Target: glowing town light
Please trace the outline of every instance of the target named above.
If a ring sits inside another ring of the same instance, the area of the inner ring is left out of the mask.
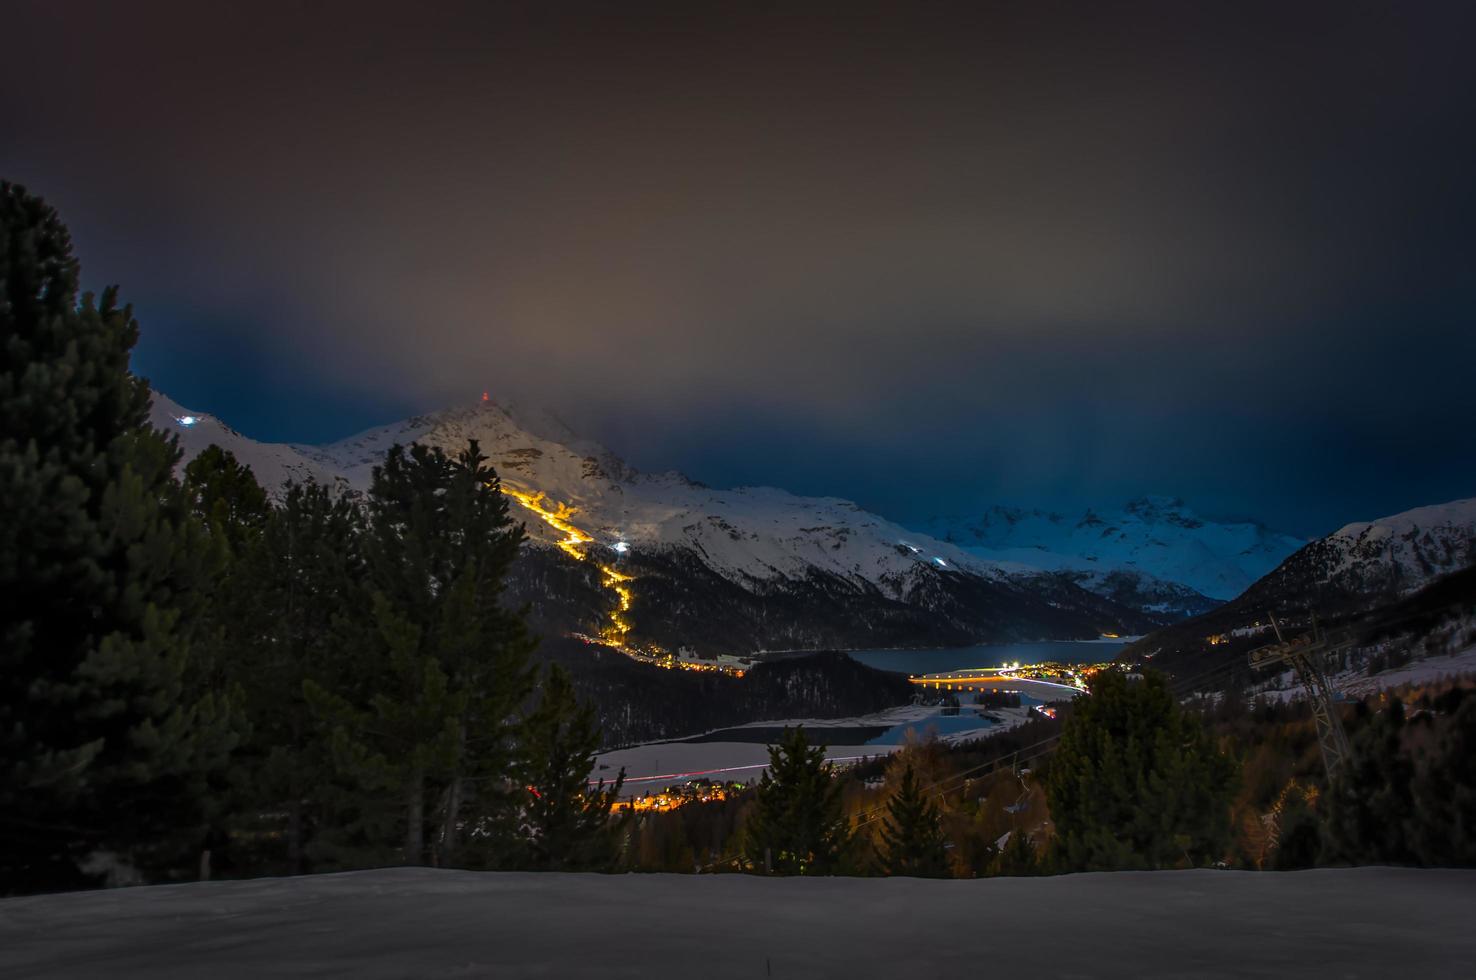
[[[618,553],[623,554],[629,551],[630,547],[629,543],[625,541],[620,541],[611,546]]]
[[[190,415],[177,417],[176,421],[183,427],[192,427],[200,421],[198,417]]]

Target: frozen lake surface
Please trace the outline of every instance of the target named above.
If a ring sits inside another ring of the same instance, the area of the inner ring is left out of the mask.
[[[914,674],[935,673],[976,668],[997,667],[1016,662],[1023,663],[1057,662],[1062,663],[1094,663],[1110,661],[1128,644],[1125,640],[1074,641],[984,645],[969,647],[938,649],[849,651],[848,655],[859,662],[877,669]]]
[[[872,715],[841,719],[797,719],[760,722],[681,740],[653,742],[602,752],[590,777],[612,780],[623,766],[627,777],[621,796],[638,796],[693,779],[706,778],[716,781],[757,782],[768,763],[768,743],[776,741],[784,728],[803,725],[812,744],[826,745],[826,757],[843,765],[896,751],[904,743],[909,729],[922,737],[931,729],[940,739],[962,741],[985,737],[1016,727],[1027,719],[1028,707],[991,710],[987,716],[969,707],[952,716],[940,715],[940,708],[923,705],[905,705]]]
[[[0,977],[20,978],[236,978],[269,976],[374,978],[453,977],[641,978],[696,975],[708,980],[732,978],[1145,977],[1476,977],[1476,872],[1371,868],[1282,873],[1191,871],[952,881],[722,876],[507,874],[401,869],[309,877],[151,887],[0,900]]]

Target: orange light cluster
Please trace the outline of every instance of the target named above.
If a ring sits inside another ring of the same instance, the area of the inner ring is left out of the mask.
[[[553,510],[544,505],[545,496],[544,492],[530,493],[513,488],[503,484],[501,488],[502,492],[516,500],[550,526],[567,536],[557,546],[577,560],[584,560],[585,554],[582,548],[594,539],[568,521],[576,511],[563,504],[557,504]]]
[[[577,510],[561,502],[549,507],[545,493],[525,491],[503,484],[500,490],[564,536],[556,545],[576,561],[588,560],[587,545],[593,543],[594,537],[571,522]],[[602,585],[616,594],[618,601],[618,610],[612,612],[607,623],[601,630],[601,640],[629,653],[624,641],[633,627],[627,615],[633,600],[633,593],[628,584],[633,578],[617,571],[609,565],[598,565],[602,575]]]
[[[731,794],[729,788],[722,785],[715,784],[706,786],[689,787],[684,791],[669,790],[659,793],[615,802],[612,806],[612,812],[632,812],[636,813],[671,812],[691,803],[706,802],[718,802],[728,799]]]

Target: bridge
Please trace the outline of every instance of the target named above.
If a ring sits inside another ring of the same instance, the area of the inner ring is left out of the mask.
[[[1064,697],[1074,697],[1083,693],[1080,689],[1066,684],[1024,677],[994,669],[981,670],[973,669],[911,676],[909,680],[920,687],[940,690],[961,691],[1011,690],[1044,700],[1058,700]]]

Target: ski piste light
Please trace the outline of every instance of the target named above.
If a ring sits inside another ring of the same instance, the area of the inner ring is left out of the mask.
[[[622,540],[612,545],[613,550],[618,553],[623,554],[629,551],[630,547],[629,543]]]
[[[197,417],[192,415],[184,415],[176,418],[177,423],[183,427],[189,428],[196,424],[201,420]]]

